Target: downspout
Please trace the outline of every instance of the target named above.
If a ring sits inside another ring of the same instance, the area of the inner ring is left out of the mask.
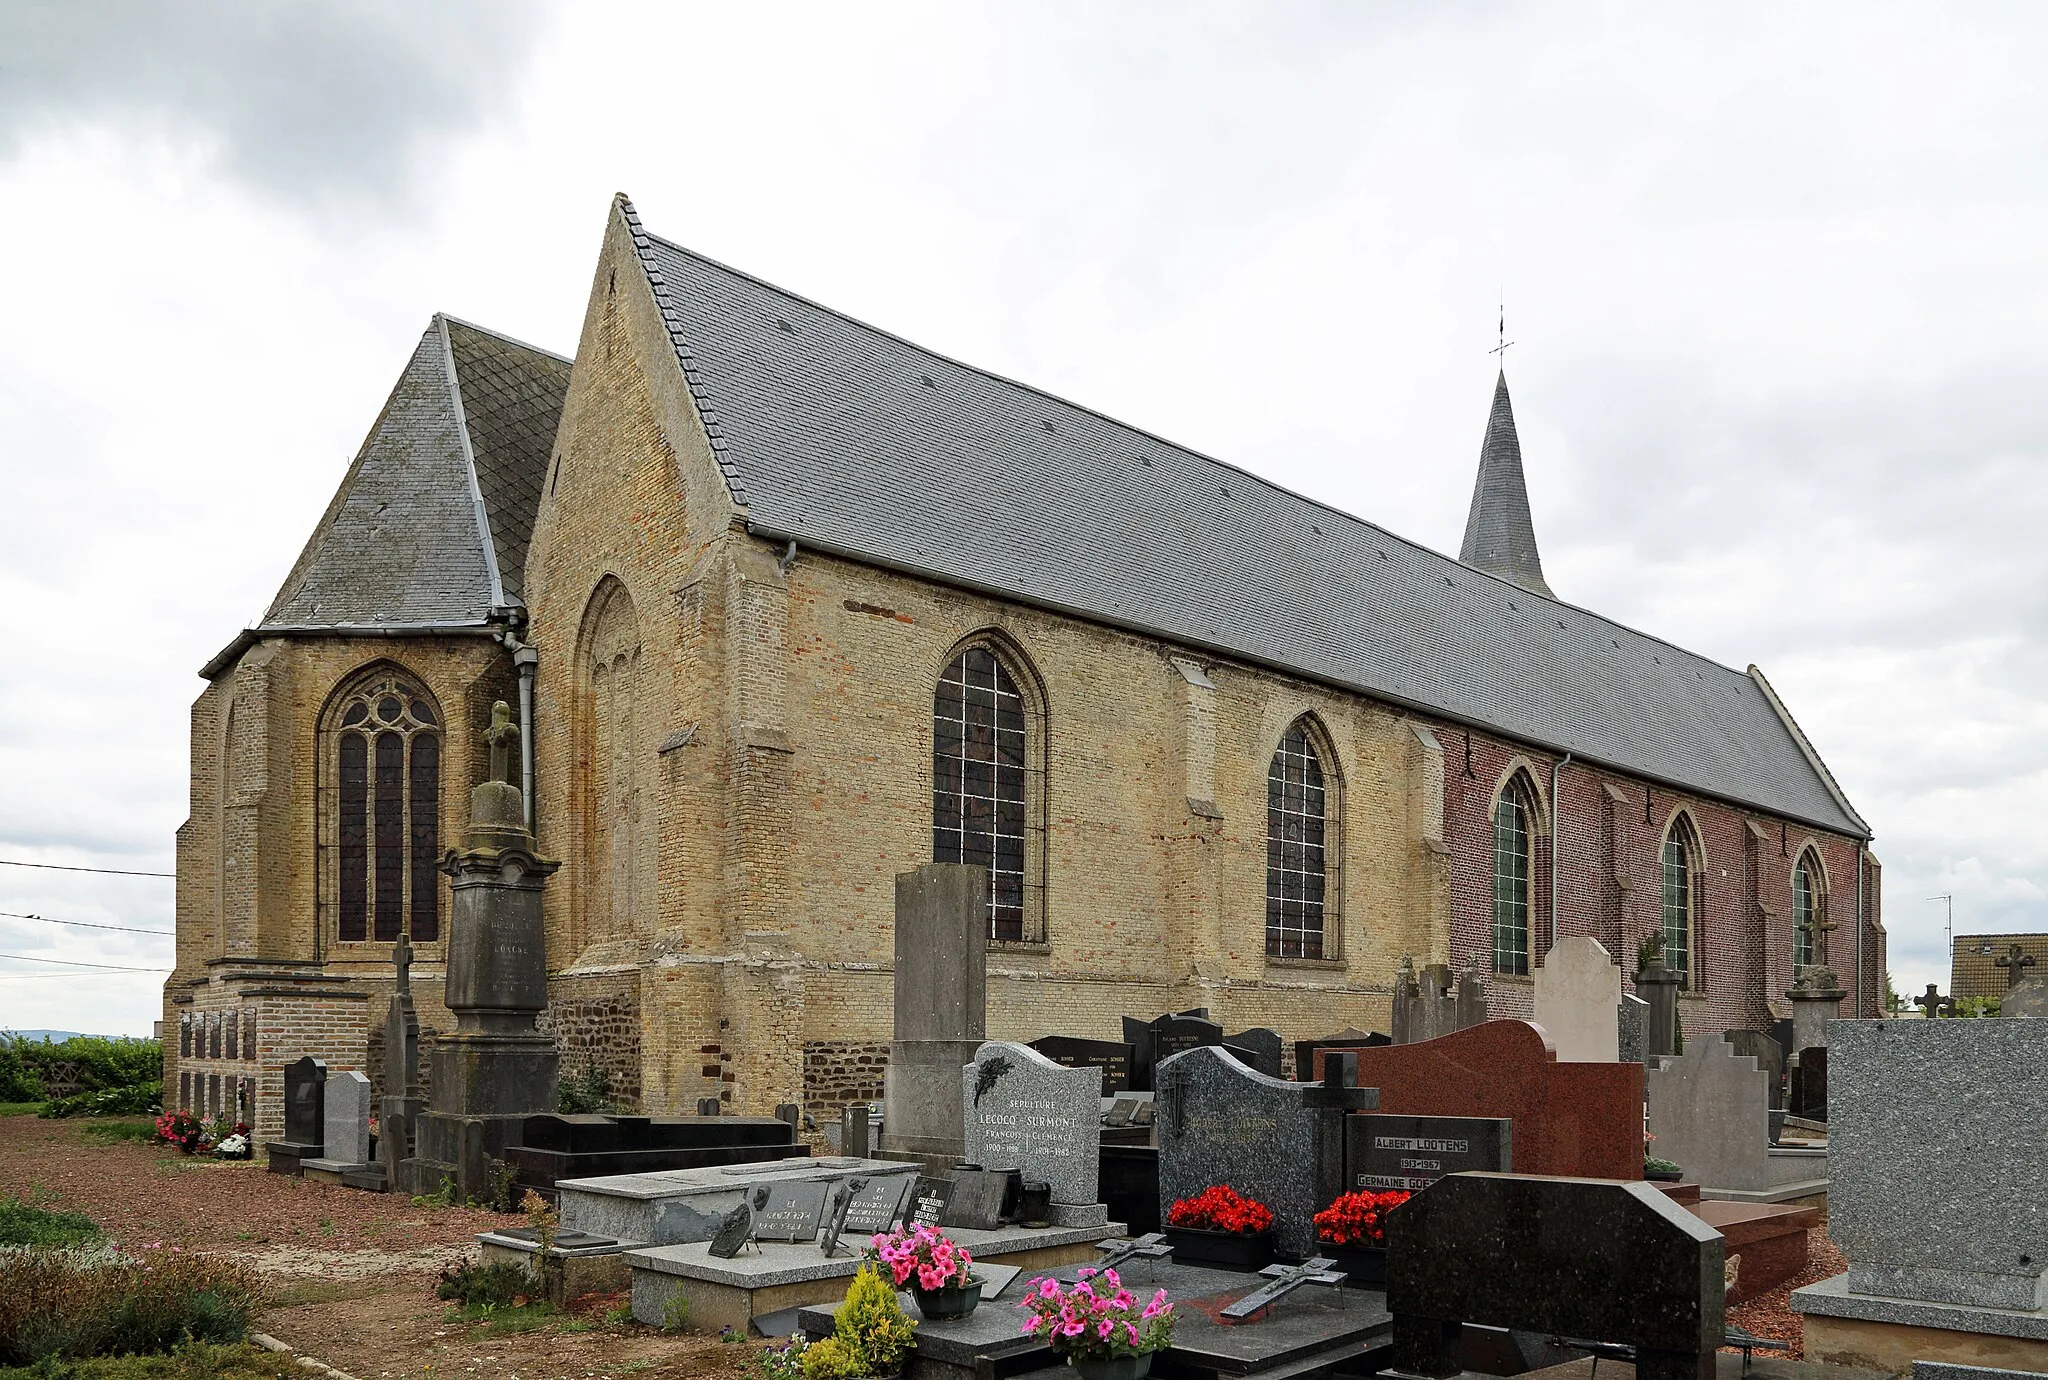
[[[1856,867],[1856,901],[1854,923],[1852,930],[1856,947],[1856,990],[1857,1000],[1855,1014],[1858,1019],[1864,1018],[1865,1009],[1864,952],[1863,930],[1864,908],[1864,858],[1867,844],[1859,840]],[[1879,1011],[1880,1017],[1888,1013]]]
[[[1550,845],[1550,943],[1553,950],[1558,940],[1558,900],[1559,886],[1558,863],[1559,854],[1558,839],[1562,818],[1561,806],[1558,793],[1560,770],[1573,761],[1573,754],[1568,751],[1561,760],[1554,761],[1551,771],[1551,783],[1550,800],[1552,812],[1552,824]]]
[[[534,790],[533,710],[535,675],[538,658],[537,649],[522,643],[513,651],[513,661],[518,674],[519,720],[521,751],[521,782],[524,824],[529,836],[535,833],[536,805]]]

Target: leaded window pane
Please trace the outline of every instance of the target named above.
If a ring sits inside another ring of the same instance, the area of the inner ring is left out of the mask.
[[[1266,953],[1272,957],[1324,958],[1325,910],[1325,795],[1319,758],[1304,726],[1296,725],[1284,736],[1269,766]]]
[[[426,943],[439,938],[439,855],[440,765],[438,715],[419,690],[399,679],[366,680],[340,707],[336,719],[343,729],[336,735],[335,904],[337,939],[346,942],[394,942],[403,931]]]
[[[1812,927],[1814,920],[1813,889],[1807,859],[1803,854],[1793,872],[1793,935],[1795,972],[1812,963]]]
[[[1512,781],[1497,802],[1494,819],[1494,935],[1496,972],[1512,974],[1529,973],[1529,852],[1528,813],[1519,781]]]
[[[1026,788],[1025,703],[1003,662],[985,648],[969,648],[948,667],[934,691],[933,860],[977,864],[990,868],[988,911],[989,938],[1018,942],[1024,939]]]
[[[1662,857],[1662,892],[1665,935],[1665,968],[1689,982],[1692,894],[1692,881],[1689,850],[1681,832],[1684,827],[1682,823],[1674,826],[1664,843]]]
[[[431,733],[420,733],[412,738],[409,776],[411,901],[410,936],[425,943],[438,940],[438,793],[439,771],[438,736]],[[414,703],[416,716],[423,706]]]
[[[339,939],[359,942],[367,937],[368,782],[367,739],[359,732],[343,732],[339,746],[338,840],[338,879]],[[351,712],[367,711],[363,705],[351,706]]]

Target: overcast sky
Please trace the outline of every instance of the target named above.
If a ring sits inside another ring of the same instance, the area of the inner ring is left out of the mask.
[[[1939,893],[1953,893],[1956,930],[2047,929],[2048,841],[2034,828],[2048,760],[2041,628],[2048,585],[2048,286],[2038,268],[2048,236],[2048,13],[2032,7],[1201,4],[570,5],[10,0],[0,21],[0,859],[168,871],[187,793],[187,714],[200,666],[267,605],[435,309],[572,352],[611,193],[628,191],[654,231],[933,347],[1150,428],[1443,550],[1457,550],[1491,392],[1496,304],[1507,299],[1510,375],[1546,573],[1561,597],[1773,679],[1877,835],[1896,986],[1948,983]],[[0,1027],[147,1032],[162,978],[0,959]],[[171,883],[0,866],[0,911],[169,930]],[[0,918],[0,953],[144,967],[169,963],[168,938]]]

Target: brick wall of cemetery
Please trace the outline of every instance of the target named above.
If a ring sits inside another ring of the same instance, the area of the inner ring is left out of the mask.
[[[623,1110],[638,1110],[641,1100],[641,1013],[636,981],[604,980],[558,980],[551,984],[549,1007],[539,1016],[538,1029],[553,1036],[560,1054],[562,1077],[580,1077],[591,1066],[600,1071],[608,1082],[611,1100]]]

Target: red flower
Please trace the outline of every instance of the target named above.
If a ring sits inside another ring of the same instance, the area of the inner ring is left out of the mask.
[[[1242,1196],[1227,1185],[1215,1185],[1194,1198],[1176,1201],[1168,1210],[1168,1226],[1250,1235],[1266,1231],[1273,1225],[1273,1214],[1265,1205]]]
[[[1332,1205],[1315,1216],[1314,1222],[1320,1242],[1338,1246],[1365,1247],[1380,1247],[1385,1245],[1385,1223],[1388,1213],[1412,1196],[1408,1191],[1391,1190],[1384,1192],[1354,1191],[1339,1196]]]

